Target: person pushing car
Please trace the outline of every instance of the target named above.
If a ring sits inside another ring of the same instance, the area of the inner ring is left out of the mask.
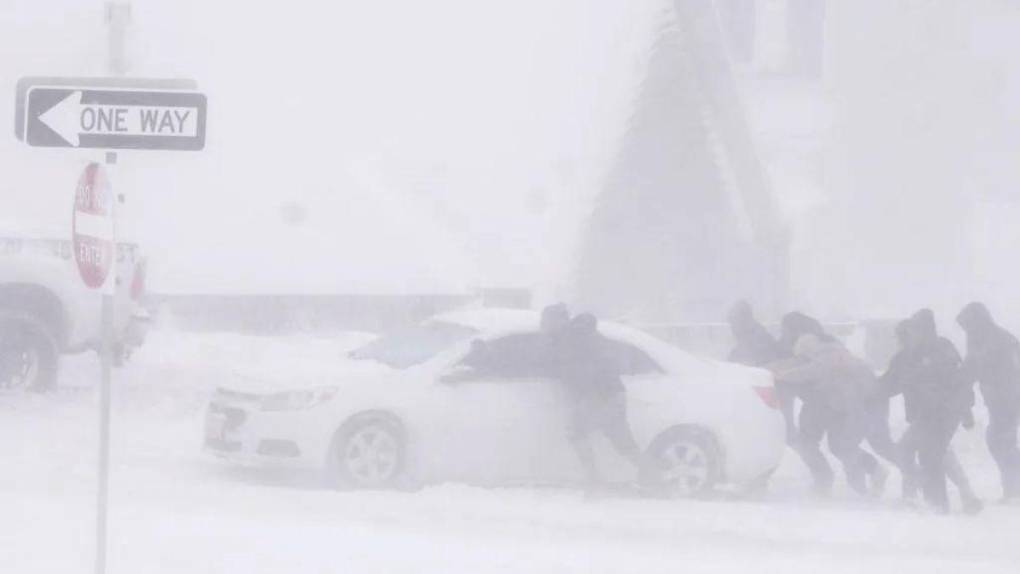
[[[999,468],[1003,492],[1003,502],[1014,503],[1020,500],[1020,449],[1018,445],[1018,427],[1020,423],[1020,343],[1014,335],[996,323],[985,305],[975,302],[963,307],[956,320],[967,335],[967,351],[962,367],[963,379],[969,383],[978,382],[989,417],[986,439],[988,448]]]
[[[550,364],[553,376],[563,385],[571,407],[567,436],[582,466],[588,484],[595,485],[601,482],[591,441],[594,433],[602,433],[619,453],[630,461],[638,471],[639,480],[643,482],[648,479],[648,465],[632,433],[627,417],[626,391],[622,381],[621,369],[611,352],[609,341],[599,334],[597,317],[587,313],[581,314],[565,322],[566,309],[554,305],[543,312],[542,330],[549,336]]]
[[[857,493],[879,495],[884,487],[887,471],[874,457],[859,447],[868,430],[868,404],[877,391],[876,378],[867,364],[855,357],[838,342],[823,339],[816,334],[804,334],[795,341],[794,358],[769,365],[777,380],[796,387],[804,403],[800,415],[796,450],[813,474],[816,491],[822,494],[830,493],[835,475],[820,448],[821,440],[827,435],[829,450],[843,463],[848,483]]]

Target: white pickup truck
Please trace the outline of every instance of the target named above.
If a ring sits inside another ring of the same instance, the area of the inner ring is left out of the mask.
[[[98,350],[102,340],[101,295],[85,287],[77,272],[70,240],[28,234],[6,232],[0,227],[0,388],[44,389],[55,385],[60,354]],[[144,341],[148,318],[140,304],[145,288],[145,267],[134,244],[120,243],[117,250],[117,290],[114,309],[114,359],[119,363]]]

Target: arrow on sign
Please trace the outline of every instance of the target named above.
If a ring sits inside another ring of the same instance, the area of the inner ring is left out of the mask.
[[[81,91],[76,91],[39,116],[39,120],[73,146],[77,147],[79,143],[78,123],[80,115],[81,99]]]
[[[194,107],[82,103],[82,91],[75,91],[38,116],[39,121],[57,134],[71,146],[79,147],[81,135],[118,136],[157,136],[194,138],[198,131],[198,108]]]

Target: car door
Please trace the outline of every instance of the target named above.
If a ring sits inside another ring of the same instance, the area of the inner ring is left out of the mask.
[[[681,388],[672,377],[644,350],[630,343],[610,336],[606,338],[605,348],[616,364],[626,389],[627,399],[627,418],[632,431],[641,448],[647,448],[654,436],[664,428],[663,420],[670,417],[670,404],[675,404]],[[627,481],[636,478],[634,466],[613,449],[605,437],[596,434],[592,439],[600,471],[606,479],[613,481]]]
[[[507,335],[484,341],[476,340],[467,354],[450,366],[437,383],[437,392],[443,407],[444,460],[440,462],[442,475],[448,479],[487,484],[528,483],[565,480],[577,472],[565,436],[566,406],[558,386],[547,376],[544,358],[545,341],[541,334],[532,332]]]

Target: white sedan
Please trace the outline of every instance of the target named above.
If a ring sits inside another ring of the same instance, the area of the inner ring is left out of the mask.
[[[206,417],[205,448],[218,456],[243,463],[269,463],[323,469],[336,485],[357,488],[382,488],[449,481],[479,484],[569,484],[579,482],[584,474],[566,435],[570,405],[560,385],[544,376],[538,360],[544,344],[537,312],[481,310],[440,315],[414,328],[377,339],[352,353],[351,358],[361,363],[340,380],[323,380],[321,386],[271,393],[219,388],[213,398]],[[779,464],[785,448],[784,426],[774,398],[772,376],[766,371],[698,358],[632,328],[603,321],[598,330],[611,341],[624,372],[629,420],[637,441],[656,462],[674,494],[700,494],[723,482],[742,486],[767,478]],[[601,473],[613,482],[633,480],[633,470],[599,438],[595,445]],[[473,346],[484,343],[498,370],[475,375],[463,362]]]

